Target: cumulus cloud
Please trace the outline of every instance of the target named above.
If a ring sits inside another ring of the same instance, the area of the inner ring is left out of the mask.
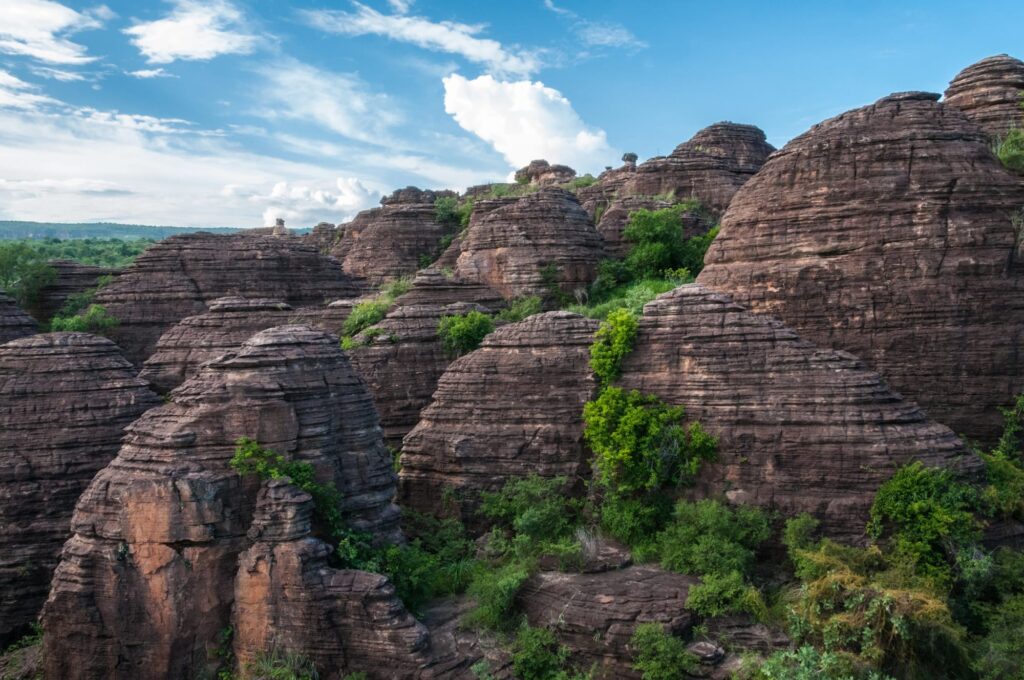
[[[524,81],[504,82],[487,75],[470,80],[458,74],[453,74],[443,79],[445,91],[445,109],[462,128],[476,135],[493,146],[512,167],[520,167],[535,159],[545,159],[553,163],[565,163],[581,170],[594,170],[608,164],[616,155],[609,145],[604,131],[586,126],[568,100],[561,93],[538,82]]]
[[[164,77],[177,78],[178,76],[168,72],[162,68],[157,68],[153,69],[143,69],[125,72],[129,75],[136,78],[144,79],[159,78]]]
[[[28,56],[44,62],[69,65],[84,64],[97,59],[87,55],[85,47],[65,37],[79,31],[101,27],[104,14],[98,7],[93,13],[81,13],[52,0],[4,0],[0,5],[0,53]]]
[[[283,181],[277,182],[267,190],[263,188],[247,188],[236,184],[225,186],[221,193],[228,197],[240,197],[263,208],[262,219],[264,225],[272,225],[278,218],[297,223],[303,226],[326,220],[338,223],[351,219],[356,213],[377,204],[381,196],[380,192],[369,189],[356,177],[338,177],[331,185],[313,185]]]
[[[249,54],[255,49],[256,37],[247,31],[242,11],[226,0],[173,0],[174,8],[167,17],[154,21],[138,23],[124,31],[131,39],[132,44],[146,57],[149,63],[170,63],[176,60],[208,60],[223,54]]]
[[[369,143],[385,144],[388,130],[403,120],[392,100],[385,95],[373,92],[357,75],[325,71],[294,60],[278,60],[261,68],[260,72],[263,77],[262,96],[265,106],[255,113],[267,118],[284,118],[310,122],[344,136]]]
[[[537,71],[541,65],[537,58],[527,53],[507,48],[495,40],[478,37],[486,27],[447,21],[435,22],[425,18],[402,14],[386,15],[358,2],[354,2],[355,12],[328,10],[308,10],[301,13],[312,26],[328,32],[350,36],[375,35],[412,44],[425,49],[458,55],[474,63],[481,64],[493,73],[524,76]]]

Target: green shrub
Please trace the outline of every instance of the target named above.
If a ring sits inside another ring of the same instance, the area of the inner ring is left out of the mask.
[[[769,517],[763,510],[752,506],[729,507],[715,500],[706,499],[697,502],[681,501],[676,505],[672,522],[659,537],[662,566],[669,570],[695,575],[717,574],[722,575],[734,572],[742,576],[748,572],[754,561],[757,548],[771,536]]]
[[[701,210],[699,203],[688,202],[656,211],[640,210],[631,214],[622,237],[633,244],[625,259],[625,266],[635,279],[662,276],[666,270],[686,268],[693,277],[702,270],[704,257],[708,248],[718,233],[717,227],[706,234],[688,239],[684,238],[682,218],[685,213]]]
[[[20,244],[32,250],[41,261],[60,260],[71,260],[84,264],[102,267],[120,268],[128,266],[135,258],[156,241],[148,238],[75,238],[67,239],[46,238],[42,239],[26,239],[5,241],[5,244]]]
[[[608,495],[601,504],[600,513],[601,526],[608,534],[630,546],[635,561],[642,562],[658,558],[657,535],[672,517],[672,502],[667,494],[656,492],[637,497],[630,497],[613,494]]]
[[[590,349],[590,366],[601,385],[607,385],[614,381],[619,375],[623,358],[631,352],[638,330],[638,321],[632,313],[623,308],[610,313],[606,321],[602,323],[595,335],[595,339]]]
[[[993,613],[987,623],[989,632],[978,644],[978,653],[974,668],[983,680],[1024,680],[1024,593],[1008,597]]]
[[[531,573],[533,565],[516,562],[510,562],[493,569],[480,571],[471,582],[468,589],[469,596],[475,600],[476,608],[467,615],[466,619],[469,624],[493,630],[510,630],[517,622],[512,614],[516,595]]]
[[[645,279],[620,285],[610,290],[598,301],[567,306],[568,310],[592,318],[605,320],[612,312],[620,309],[628,311],[637,316],[641,314],[645,304],[661,294],[672,290],[693,279],[687,275],[683,278]]]
[[[1004,428],[999,441],[992,451],[979,453],[986,464],[988,483],[982,492],[982,501],[990,513],[997,516],[1014,517],[1024,520],[1024,394],[1017,397],[1012,407],[1000,409],[1004,419]]]
[[[20,306],[29,307],[38,302],[42,289],[56,280],[56,271],[35,248],[22,241],[0,241],[0,288],[17,301]]]
[[[641,673],[642,680],[678,680],[685,677],[697,670],[699,663],[696,657],[688,652],[684,643],[679,639],[667,633],[660,623],[642,623],[636,627],[630,642],[634,661],[633,668]]]
[[[542,310],[542,302],[539,296],[521,296],[512,300],[507,307],[498,313],[497,318],[503,321],[510,322],[517,322],[538,313]]]
[[[1024,129],[1017,128],[1010,130],[1004,138],[997,140],[994,146],[994,150],[995,154],[1006,168],[1019,173],[1024,173]]]
[[[275,649],[258,655],[254,660],[246,665],[243,676],[249,678],[260,678],[260,680],[318,680],[320,676],[313,661],[299,654],[290,653]]]
[[[850,655],[832,652],[822,652],[809,645],[804,645],[795,650],[785,650],[775,652],[765,659],[759,668],[748,674],[739,674],[743,680],[892,680],[889,676],[866,670],[855,665]]]
[[[442,316],[438,324],[437,331],[440,338],[445,352],[451,357],[456,357],[470,352],[478,348],[486,335],[492,332],[495,327],[492,317],[479,311],[471,311],[463,315]]]
[[[568,480],[564,477],[544,478],[534,474],[526,478],[509,480],[497,493],[485,492],[481,494],[480,513],[491,519],[497,521],[499,525],[527,538],[531,544],[539,545],[546,542],[557,541],[573,533],[580,520],[581,501],[566,495]]]
[[[518,629],[512,650],[512,663],[515,676],[518,680],[583,680],[589,676],[585,674],[575,673],[568,668],[569,650],[558,643],[552,631],[546,628],[534,627],[524,624]]]
[[[760,619],[764,618],[767,610],[759,591],[746,583],[742,575],[737,570],[723,573],[712,572],[701,576],[701,583],[690,586],[686,604],[687,608],[702,616],[711,617],[732,613],[749,613]]]
[[[393,300],[376,299],[362,302],[355,306],[343,324],[343,336],[352,337],[383,320]]]
[[[119,320],[115,317],[108,314],[103,306],[92,303],[83,314],[68,317],[56,316],[51,320],[49,327],[51,332],[82,332],[98,334],[105,334],[119,325]]]
[[[597,183],[598,179],[589,173],[582,176],[574,178],[574,179],[559,186],[570,191],[574,191],[591,186]]]

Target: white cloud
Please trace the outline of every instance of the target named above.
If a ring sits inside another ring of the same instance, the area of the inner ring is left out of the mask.
[[[264,225],[271,225],[279,218],[305,226],[321,221],[330,221],[336,223],[347,221],[360,211],[378,204],[382,193],[367,188],[359,179],[351,177],[338,177],[333,184],[306,185],[281,181],[276,183],[268,190],[262,187],[254,189],[234,184],[223,187],[221,194],[227,197],[239,197],[263,208],[262,219]]]
[[[98,14],[80,13],[53,0],[4,0],[0,5],[0,53],[23,55],[45,62],[71,65],[88,63],[97,59],[87,55],[85,47],[64,37],[80,30],[100,28],[102,16]]]
[[[125,72],[132,77],[143,79],[159,78],[164,77],[175,78],[179,77],[169,72],[162,68],[157,68],[153,69],[144,69]]]
[[[544,0],[544,4],[547,9],[573,22],[573,27],[579,40],[587,47],[609,47],[634,49],[642,49],[647,47],[646,43],[638,39],[634,34],[621,24],[609,22],[595,22],[581,17],[574,11],[558,6],[551,0]]]
[[[49,67],[31,66],[28,68],[36,75],[44,78],[66,82],[82,81],[87,80],[86,76],[79,73]]]
[[[309,10],[301,12],[313,26],[325,31],[349,36],[376,35],[411,44],[434,51],[459,55],[470,61],[484,66],[493,73],[524,76],[534,72],[542,66],[538,59],[529,53],[510,50],[495,40],[478,37],[485,27],[447,21],[436,22],[420,17],[401,15],[386,15],[355,1],[355,13],[329,10]]]
[[[155,21],[138,23],[123,31],[131,37],[131,42],[147,59],[149,63],[170,63],[176,60],[208,60],[223,54],[249,54],[255,49],[256,37],[246,30],[243,13],[227,0],[172,0],[175,9],[166,17]]]
[[[0,109],[7,108],[33,110],[47,104],[56,103],[55,99],[36,93],[37,88],[4,70],[0,69]]]
[[[396,13],[405,14],[409,12],[415,0],[388,0],[388,3]]]
[[[394,102],[385,95],[372,92],[356,75],[324,71],[294,60],[278,60],[261,68],[260,72],[264,79],[262,95],[263,105],[256,113],[268,119],[283,118],[310,122],[349,138],[376,144],[387,144],[390,140],[386,137],[389,129],[403,120]]]
[[[445,109],[461,127],[489,143],[514,167],[518,168],[535,159],[545,159],[553,163],[566,163],[581,171],[594,170],[607,165],[617,154],[609,145],[604,131],[586,126],[567,99],[561,93],[538,82],[525,81],[504,82],[487,75],[470,80],[456,73],[443,79],[445,90]]]

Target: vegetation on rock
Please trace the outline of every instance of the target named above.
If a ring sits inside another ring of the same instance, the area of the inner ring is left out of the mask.
[[[683,642],[665,631],[662,625],[657,623],[642,623],[636,627],[630,642],[634,660],[634,668],[641,673],[642,680],[676,680],[687,676],[697,670],[699,663],[696,657],[687,651]]]
[[[454,358],[470,352],[478,348],[486,336],[494,330],[494,321],[491,316],[478,311],[471,311],[462,315],[452,315],[442,316],[438,323],[437,330],[445,353]]]
[[[55,280],[56,272],[47,262],[47,258],[26,241],[2,241],[0,245],[0,288],[17,301],[20,306],[27,307],[37,301],[43,288]]]

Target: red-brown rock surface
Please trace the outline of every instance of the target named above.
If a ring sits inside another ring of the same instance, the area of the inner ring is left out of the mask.
[[[483,212],[475,209],[468,230],[462,239],[461,250],[455,270],[460,277],[480,282],[493,288],[507,298],[548,293],[544,268],[553,268],[553,280],[566,294],[585,287],[595,278],[597,262],[604,257],[602,241],[588,216],[572,193],[561,189],[547,188]]]
[[[704,467],[694,494],[701,496],[725,495],[736,502],[773,507],[787,517],[806,511],[819,518],[829,535],[860,541],[876,489],[901,466],[915,460],[968,472],[977,471],[981,463],[948,428],[927,419],[919,408],[891,391],[884,381],[851,354],[818,348],[770,316],[753,314],[723,295],[692,283],[665,294],[646,304],[633,351],[623,362],[620,385],[659,396],[668,403],[685,406],[688,419],[696,419],[719,440],[718,462]]]
[[[566,183],[576,178],[576,171],[570,167],[563,165],[551,165],[547,160],[534,160],[526,166],[518,170],[514,176],[517,184],[529,184],[537,186],[551,186]]]
[[[400,540],[397,508],[391,503],[396,481],[369,394],[338,347],[335,336],[303,326],[281,326],[254,335],[237,351],[205,364],[197,375],[172,392],[168,404],[150,410],[131,426],[118,456],[95,479],[79,501],[72,522],[73,536],[65,546],[44,611],[47,678],[197,678],[212,665],[219,632],[230,624],[239,554],[253,546],[249,536],[259,483],[253,478],[242,479],[228,466],[239,437],[251,437],[289,458],[312,463],[321,482],[333,482],[342,494],[341,510],[352,527],[370,532],[379,541]]]
[[[698,281],[732,295],[736,301],[756,311],[775,314],[809,341],[857,354],[905,396],[920,403],[934,419],[974,438],[990,439],[999,431],[998,409],[1024,388],[1024,256],[1017,226],[1024,203],[1024,182],[1004,169],[989,151],[987,137],[958,110],[936,102],[937,95],[903,92],[819,124],[778,151],[733,200]]]
[[[404,506],[433,515],[458,514],[469,526],[481,525],[475,515],[480,491],[495,491],[509,479],[537,474],[548,477],[565,476],[575,481],[588,474],[587,452],[583,443],[581,416],[583,405],[594,395],[595,385],[588,368],[589,350],[598,322],[569,312],[547,312],[501,328],[486,337],[481,348],[453,362],[439,382],[431,404],[423,412],[419,422],[403,441],[400,497]],[[454,491],[455,508],[443,500]]]
[[[1011,128],[1024,128],[1024,61],[1002,54],[984,59],[964,69],[953,79],[945,93],[944,101],[947,105],[960,109],[970,119],[994,137],[1004,137]]]
[[[76,501],[97,472],[116,456],[125,427],[160,400],[134,374],[134,370],[111,340],[83,333],[57,333],[36,335],[0,345],[0,647],[4,647],[10,635],[33,621],[46,598],[52,573],[58,562],[61,547],[70,535],[70,520]]]
[[[35,321],[25,312],[20,308],[14,299],[0,292],[0,344],[36,333],[38,329]]]
[[[56,260],[48,263],[56,271],[56,277],[53,282],[40,290],[38,302],[29,310],[36,319],[42,322],[47,322],[58,312],[70,296],[96,288],[101,277],[116,277],[121,271],[120,269],[91,266],[68,260]]]
[[[204,312],[211,301],[229,295],[280,300],[295,307],[324,304],[334,300],[357,296],[358,289],[333,258],[322,256],[313,246],[302,244],[298,238],[284,237],[197,233],[172,237],[149,247],[116,281],[97,292],[96,301],[121,322],[111,335],[132,363],[138,366],[151,354],[160,336],[183,318]]]

